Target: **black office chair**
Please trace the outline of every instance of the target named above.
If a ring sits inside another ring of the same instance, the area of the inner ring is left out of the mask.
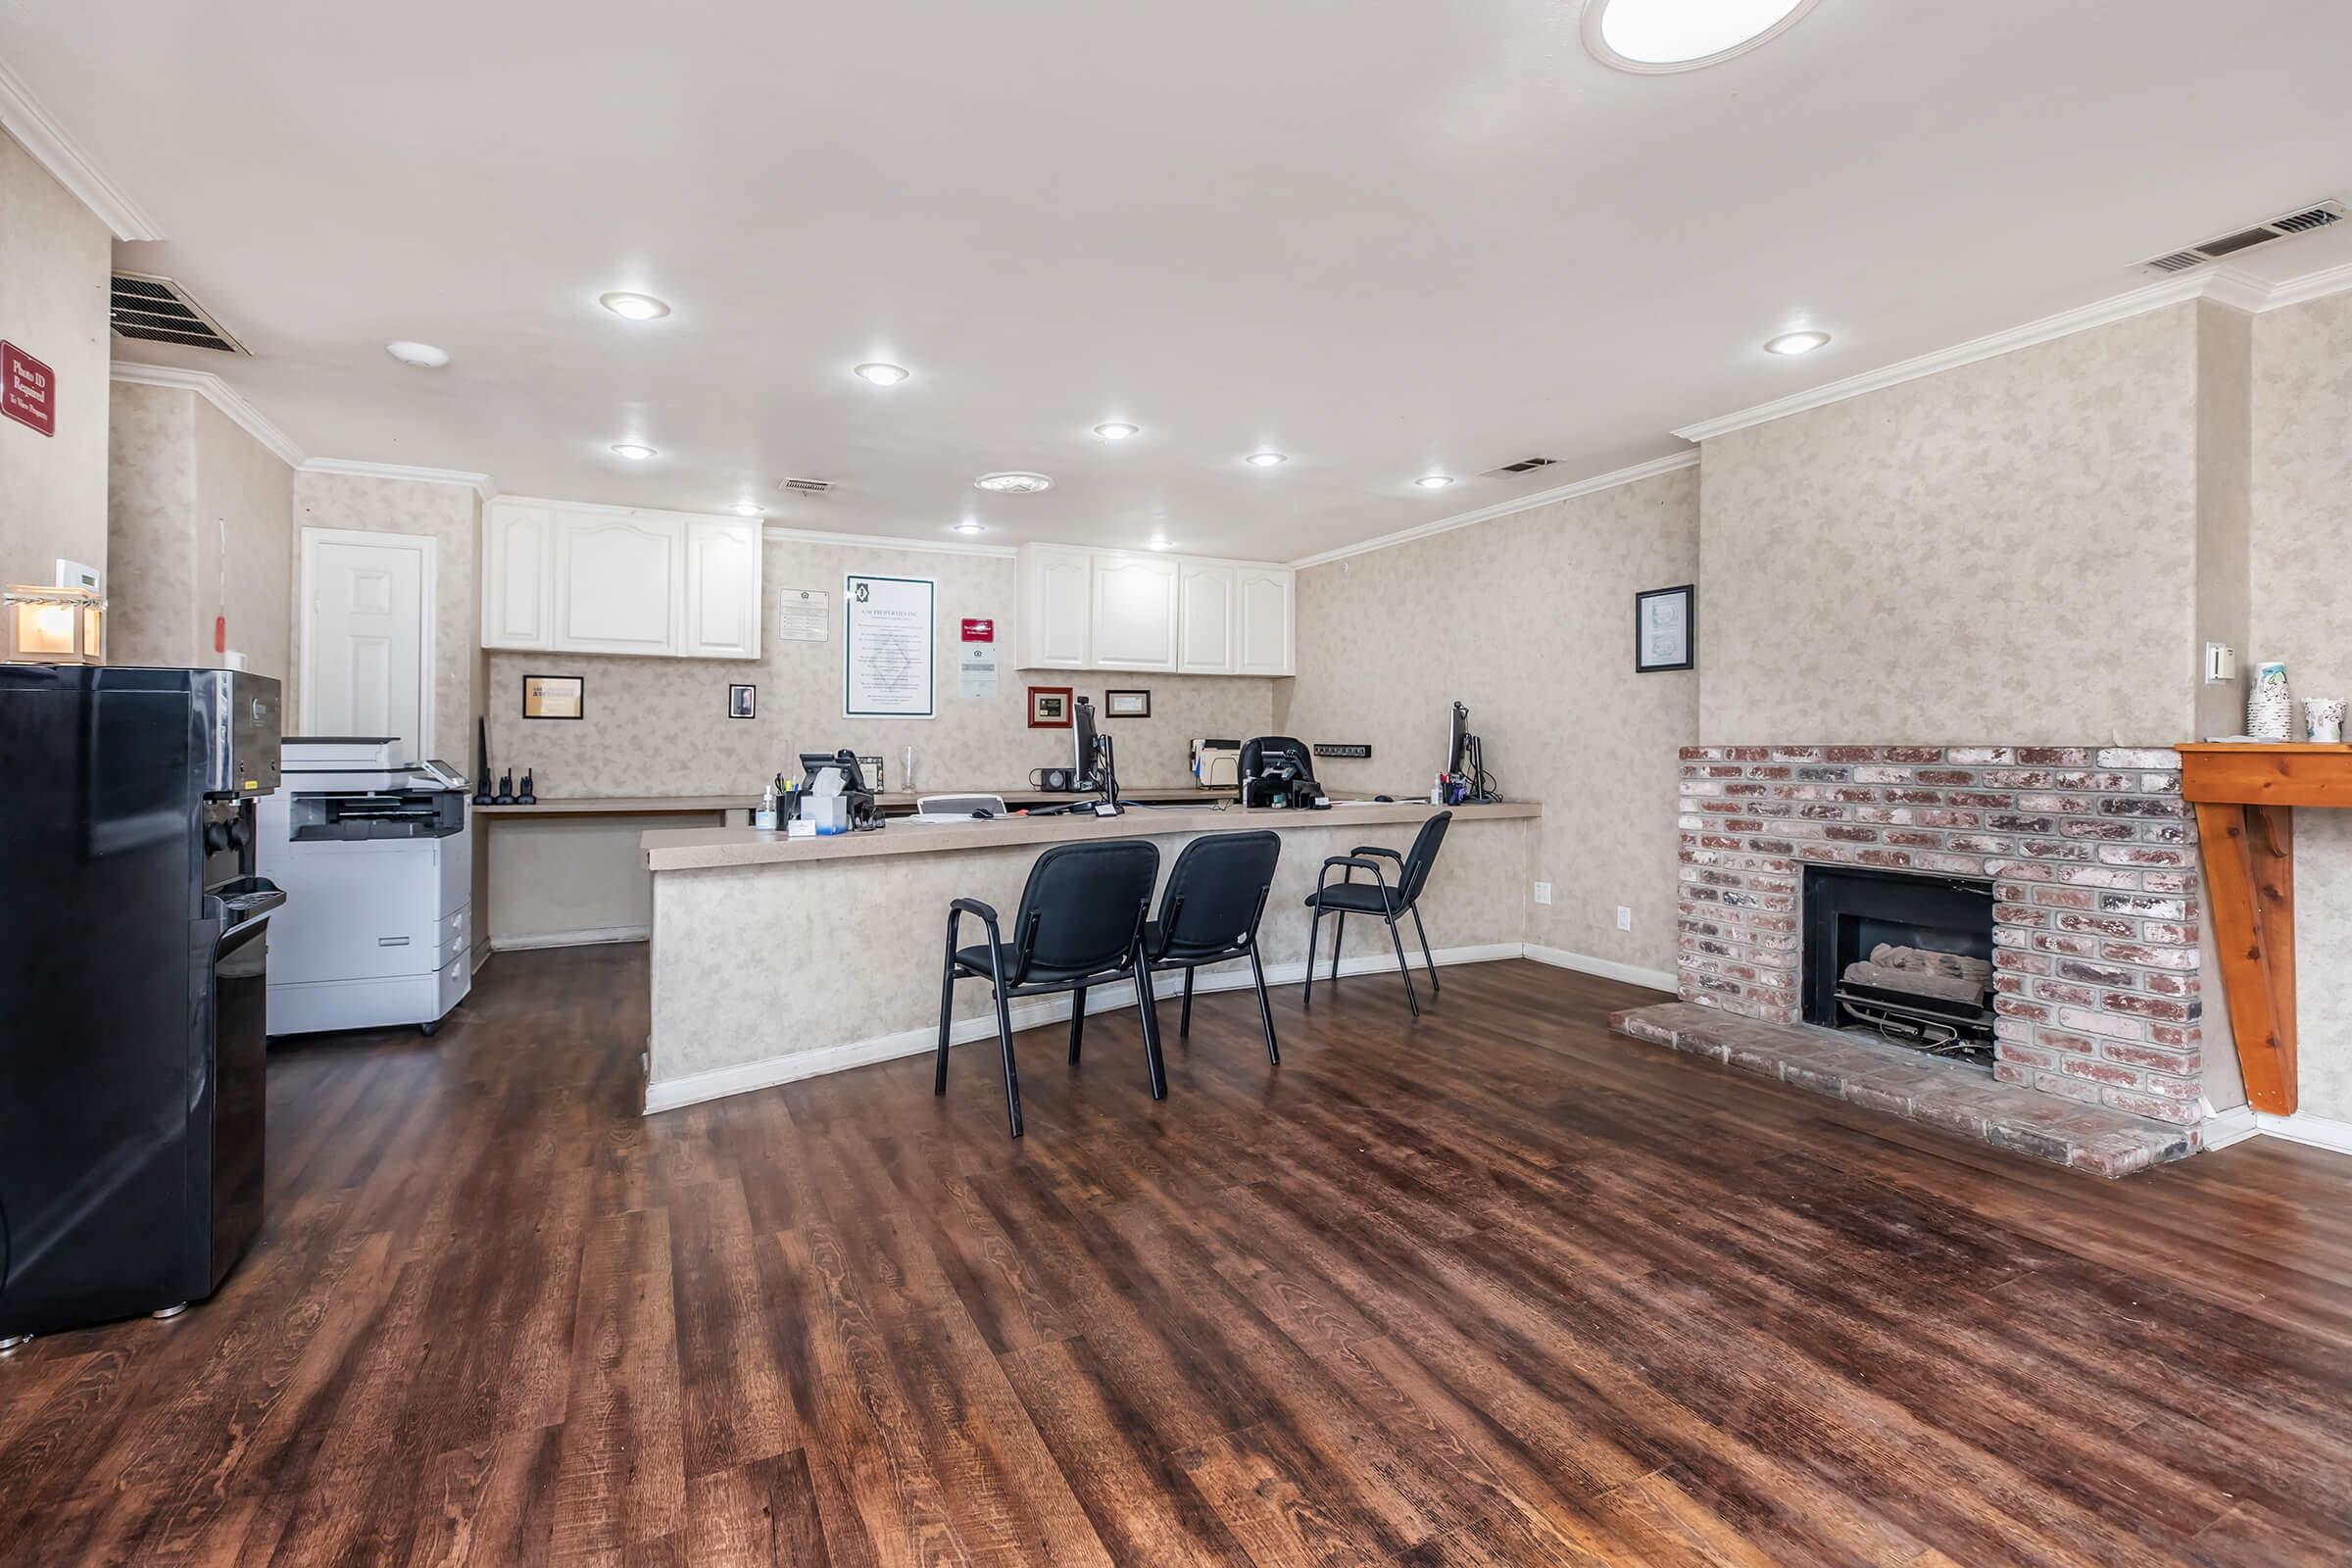
[[[1280,1056],[1256,939],[1281,849],[1280,835],[1268,830],[1206,835],[1188,844],[1176,862],[1161,899],[1158,917],[1145,927],[1144,957],[1148,972],[1183,969],[1184,982],[1180,1036],[1188,1036],[1197,966],[1247,956],[1250,960],[1270,1063],[1280,1064]]]
[[[1304,902],[1314,912],[1303,1004],[1310,1006],[1320,920],[1327,912],[1336,916],[1334,952],[1331,962],[1331,983],[1337,985],[1345,918],[1350,912],[1380,916],[1387,922],[1413,1016],[1419,1016],[1418,999],[1396,923],[1409,912],[1422,947],[1434,998],[1441,989],[1416,904],[1448,828],[1452,813],[1441,810],[1424,823],[1409,850],[1400,856],[1397,851],[1376,846],[1358,846],[1348,856],[1327,858],[1319,874],[1317,891]],[[1396,879],[1394,886],[1387,882],[1380,860],[1396,861]],[[1347,867],[1347,881],[1336,885],[1327,884],[1330,869]],[[1356,869],[1372,871],[1375,884],[1356,884],[1352,878]]]
[[[1070,1060],[1077,1061],[1089,984],[1125,978],[1136,981],[1152,1096],[1156,1101],[1166,1097],[1165,1077],[1142,941],[1160,857],[1149,841],[1127,839],[1060,845],[1046,851],[1033,865],[1015,916],[1013,941],[1004,941],[996,909],[976,899],[954,899],[948,922],[934,1093],[945,1095],[955,982],[965,975],[988,979],[993,987],[1010,1136],[1022,1137],[1023,1125],[1007,1003],[1010,998],[1071,991]],[[989,939],[985,945],[958,947],[960,919],[966,912],[980,918]]]

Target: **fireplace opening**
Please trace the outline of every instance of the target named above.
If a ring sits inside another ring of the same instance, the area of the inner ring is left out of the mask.
[[[1945,1057],[1973,1061],[1989,1069],[1993,1061],[1993,890],[1989,881],[1898,873],[1859,867],[1811,865],[1803,873],[1802,1015],[1806,1021],[1834,1028],[1862,1030],[1897,1044]]]

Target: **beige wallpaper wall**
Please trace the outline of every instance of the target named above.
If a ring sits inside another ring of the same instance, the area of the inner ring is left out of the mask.
[[[105,568],[108,544],[109,282],[112,238],[104,223],[53,179],[14,139],[0,131],[0,336],[50,367],[56,375],[56,432],[49,437],[12,419],[0,418],[0,583],[51,584],[59,557]]]
[[[2245,653],[2249,635],[2250,599],[2249,572],[2252,445],[2252,367],[2254,318],[2209,301],[2198,304],[2197,487],[2197,600],[2190,672],[2195,698],[2194,734],[2201,736],[2235,734],[2244,728],[2244,686],[2234,683],[2203,682],[2203,643],[2216,640]]]
[[[2297,696],[2352,696],[2352,292],[2266,314],[2254,319],[2254,446],[2249,660],[2284,659]],[[2352,991],[2343,984],[2352,951],[2352,810],[2297,811],[2297,924],[2302,1108],[2315,1115],[2352,1122]]]
[[[289,613],[291,468],[205,399],[185,390],[115,382],[110,401],[108,490],[110,657],[114,662],[212,666],[220,663],[213,642],[214,617],[226,615],[229,648],[245,654],[251,671],[285,680],[290,668]]]
[[[294,594],[299,595],[300,528],[320,527],[429,536],[436,540],[435,676],[434,754],[464,767],[472,755],[473,718],[481,699],[484,660],[479,650],[478,532],[480,504],[473,489],[461,485],[304,472],[294,473],[292,487]],[[287,696],[288,711],[300,715],[299,671],[291,674]],[[301,605],[295,603],[290,637],[299,653]]]
[[[2169,743],[2192,729],[2195,662],[2197,306],[2184,304],[1720,437],[1705,444],[1701,512],[1702,604],[1700,732],[1702,743]]]
[[[1450,703],[1465,702],[1502,793],[1544,802],[1525,882],[1492,888],[1491,898],[1526,908],[1527,941],[1658,972],[1673,970],[1677,836],[1673,808],[1680,747],[1695,743],[1699,677],[1690,671],[1638,675],[1633,670],[1633,594],[1697,578],[1699,471],[1688,469],[1304,570],[1298,581],[1299,673],[1276,708],[1275,729],[1310,742],[1369,741],[1370,762],[1320,762],[1318,777],[1345,790],[1425,793],[1443,759]],[[1551,881],[1553,905],[1533,906],[1528,881]],[[1616,906],[1634,908],[1634,930],[1616,930]],[[1711,661],[1710,631],[1701,623],[1700,667]]]
[[[1069,686],[1094,697],[1100,713],[1105,687],[1150,689],[1153,716],[1102,723],[1115,742],[1123,784],[1160,787],[1188,781],[1188,737],[1263,733],[1271,719],[1271,682],[1267,679],[1019,672],[1011,667],[1016,566],[1012,559],[770,540],[765,549],[762,658],[757,662],[661,660],[552,654],[494,654],[489,661],[491,739],[495,766],[533,767],[539,792],[552,796],[754,794],[777,770],[794,771],[798,752],[853,749],[886,757],[886,782],[900,787],[904,747],[914,747],[918,789],[1025,786],[1030,770],[1069,760],[1071,732],[1026,728],[1026,684]],[[938,582],[937,717],[926,721],[842,718],[842,579],[851,570],[927,577]],[[995,699],[966,699],[958,694],[956,623],[964,616],[994,616],[1004,665]],[[585,676],[585,717],[579,721],[522,719],[521,679],[536,672]],[[827,591],[833,617],[826,642],[783,642],[776,637],[778,596],[787,589]],[[757,718],[739,721],[726,716],[727,687],[734,682],[757,686]]]

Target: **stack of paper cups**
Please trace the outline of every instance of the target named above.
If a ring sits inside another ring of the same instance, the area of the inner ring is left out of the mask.
[[[2267,662],[2258,665],[2248,700],[2247,734],[2254,739],[2286,741],[2292,733],[2293,706],[2284,662]]]
[[[2304,705],[2306,719],[2306,740],[2310,742],[2341,744],[2345,737],[2346,701],[2342,699],[2316,698],[2307,700]]]

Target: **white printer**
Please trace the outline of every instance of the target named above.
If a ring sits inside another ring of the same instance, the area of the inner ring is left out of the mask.
[[[268,981],[268,1031],[271,1036],[416,1023],[428,1037],[471,987],[470,847],[465,781],[443,763],[399,761],[399,742],[386,738],[287,738],[282,742],[282,786],[257,807],[258,870],[285,891],[288,905],[272,927]]]

